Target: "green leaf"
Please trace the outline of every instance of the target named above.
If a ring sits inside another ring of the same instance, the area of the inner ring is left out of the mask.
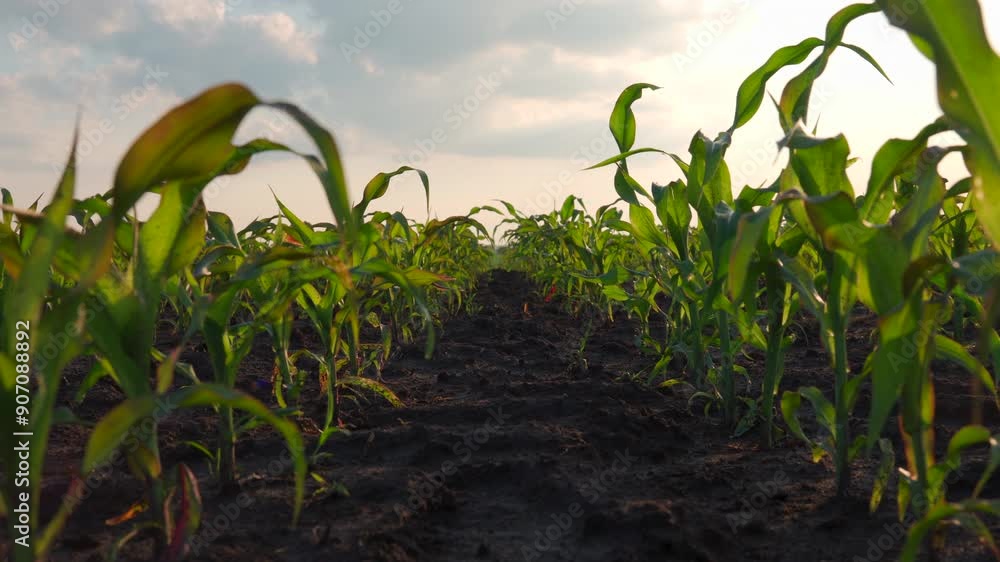
[[[829,328],[826,324],[828,317],[826,312],[827,306],[822,296],[816,288],[814,281],[814,274],[810,272],[800,259],[783,257],[777,260],[784,278],[793,287],[805,306],[821,324],[822,332],[827,332]]]
[[[817,417],[817,421],[832,435],[836,438],[841,438],[836,434],[835,419],[835,412],[833,404],[823,396],[822,391],[816,387],[804,387],[799,389],[799,394],[809,400],[813,407]]]
[[[1000,248],[1000,194],[1000,157],[994,158],[982,151],[967,150],[964,155],[966,164],[973,176],[972,186],[972,204],[976,211],[976,218],[986,231],[995,248]]]
[[[891,412],[896,405],[908,376],[915,387],[918,383],[917,377],[925,377],[929,360],[928,353],[932,351],[934,339],[929,337],[936,329],[935,316],[939,307],[923,302],[921,292],[915,292],[900,306],[892,312],[880,314],[879,341],[872,358],[872,398],[869,419],[869,444],[874,444]],[[922,405],[915,402],[924,400],[923,395],[908,396],[902,407],[904,418],[919,415]]]
[[[810,196],[824,196],[845,192],[853,202],[854,192],[846,171],[850,154],[850,148],[844,135],[828,138],[819,138],[811,136],[800,128],[794,128],[780,144],[792,150],[790,162],[806,194]]]
[[[206,233],[206,210],[201,197],[178,182],[170,182],[164,187],[159,204],[153,214],[140,230],[138,253],[137,286],[151,290],[144,296],[151,298],[158,293],[163,280],[171,276],[192,263],[201,251]]]
[[[648,153],[652,152],[674,157],[676,157],[664,151],[653,148],[642,148],[638,149],[630,150],[614,156],[586,168],[583,170],[591,170],[604,167],[624,161],[629,157],[638,154]]]
[[[782,93],[779,104],[779,108],[783,129],[788,132],[800,121],[805,121],[807,117],[809,100],[814,82],[825,70],[830,57],[836,48],[841,46],[844,33],[848,24],[859,17],[868,14],[878,12],[879,8],[876,3],[869,4],[853,4],[842,9],[831,18],[827,25],[823,51],[805,70],[787,83]]]
[[[618,165],[614,179],[614,186],[620,198],[631,205],[641,206],[636,194],[643,194],[647,199],[651,199],[650,195],[645,191],[637,181],[630,176],[624,166],[624,162]]]
[[[5,207],[13,207],[13,198],[11,192],[6,188],[0,188],[0,203]],[[2,221],[5,226],[10,227],[14,217],[13,213],[7,212],[0,209],[0,221]]]
[[[338,379],[338,385],[354,387],[370,391],[382,397],[394,407],[399,408],[404,407],[404,404],[393,391],[383,384],[375,380],[362,377],[349,376],[347,377],[342,377]]]
[[[574,195],[567,196],[562,205],[559,212],[560,218],[563,222],[567,222],[571,219],[576,208],[576,204],[578,200]]]
[[[145,192],[169,180],[197,180],[212,176],[228,162],[236,149],[231,143],[234,133],[248,112],[260,102],[250,90],[239,84],[224,84],[205,91],[169,112],[155,124],[144,132],[130,148],[120,163],[115,176],[114,185],[113,216],[124,216]]]
[[[216,406],[220,405],[242,410],[265,421],[279,431],[285,440],[292,458],[295,483],[295,498],[292,525],[297,525],[304,497],[304,487],[307,465],[304,453],[304,445],[300,434],[295,424],[276,415],[260,401],[240,391],[215,384],[198,384],[180,390],[166,397],[167,403],[177,408],[190,408]]]
[[[653,184],[653,194],[656,207],[661,223],[665,225],[678,253],[678,257],[682,260],[688,260],[688,241],[692,216],[691,208],[688,202],[685,183],[679,181],[675,181],[662,188]]]
[[[349,200],[347,187],[338,147],[332,134],[302,110],[294,105],[282,102],[274,102],[267,104],[287,113],[302,126],[318,148],[322,160],[311,157],[306,158],[324,187],[330,206],[339,227],[345,234],[348,241],[353,240],[358,226],[355,222]]]
[[[641,98],[644,89],[659,90],[658,86],[646,83],[636,83],[625,88],[619,96],[613,109],[609,122],[609,128],[619,148],[620,153],[627,153],[634,144],[636,132],[636,120],[631,107],[634,102]]]
[[[734,120],[730,130],[732,132],[746,124],[755,115],[763,100],[766,89],[766,83],[772,76],[785,67],[803,62],[808,55],[818,47],[825,43],[819,38],[809,38],[796,45],[783,47],[774,52],[766,62],[745,79],[738,90]]]
[[[2,309],[6,318],[28,321],[37,321],[49,286],[51,264],[65,236],[65,224],[67,216],[73,206],[73,196],[75,188],[76,154],[78,134],[78,127],[74,132],[69,158],[57,185],[52,201],[47,208],[38,233],[31,244],[28,254],[30,258],[22,262],[23,269],[19,273],[17,280],[9,290],[4,291],[4,301]],[[0,350],[14,356],[13,324],[9,322],[0,332],[7,340],[0,343]]]
[[[982,426],[974,425],[969,425],[961,428],[949,441],[947,452],[947,461],[954,466],[952,467],[957,469],[961,454],[969,447],[990,443],[991,435],[988,429]]]
[[[938,101],[946,116],[971,147],[966,156],[967,164],[974,177],[973,198],[981,222],[996,245],[1000,237],[1000,156],[1000,105],[994,102],[1000,87],[1000,58],[991,46],[985,30],[981,8],[977,0],[929,0],[913,4],[904,0],[877,0],[891,23],[907,31],[936,65]]]
[[[947,122],[942,118],[925,127],[912,139],[891,139],[885,142],[880,148],[873,159],[872,166],[861,214],[864,219],[871,220],[879,200],[894,178],[916,165],[918,158],[927,147],[927,143],[930,137],[948,130]]]
[[[939,526],[943,521],[954,518],[959,514],[968,513],[983,513],[995,516],[1000,515],[1000,502],[996,501],[969,500],[956,504],[942,504],[932,507],[922,519],[911,527],[901,553],[900,562],[916,562],[921,546],[926,543],[927,535]],[[992,537],[979,537],[992,544]]]
[[[1000,105],[995,103],[996,94],[1000,89],[1000,57],[991,47],[985,28],[981,8],[977,0],[927,0],[912,5],[904,0],[878,0],[879,4],[889,17],[891,23],[919,37],[932,47],[937,73],[939,102],[946,115],[955,122],[959,131],[968,142],[996,159],[1000,145]],[[892,16],[900,13],[908,15],[902,18]]]
[[[891,84],[893,83],[889,76],[871,54],[861,47],[856,45],[845,43],[841,43],[841,46],[849,49],[857,54],[874,68]]]
[[[749,272],[751,263],[759,242],[766,230],[771,218],[771,214],[777,210],[780,214],[780,209],[773,207],[767,207],[757,212],[745,215],[740,218],[735,240],[730,254],[729,273],[727,277],[728,288],[731,298],[739,301],[748,285],[752,286],[756,282],[755,278],[750,278]]]
[[[724,159],[729,140],[726,133],[721,134],[717,141],[712,141],[699,130],[694,136],[689,146],[691,161],[686,174],[688,199],[689,203],[695,210],[712,243],[717,245],[720,241],[716,240],[717,229],[715,227],[716,211],[719,203],[732,207],[733,199],[730,174]]]
[[[997,281],[997,276],[1000,271],[1000,253],[991,248],[962,256],[952,262],[952,272],[970,294],[982,297]]]
[[[656,225],[653,213],[647,207],[632,204],[629,208],[630,221],[633,227],[633,231],[639,242],[648,248],[655,247],[663,247],[667,246],[668,242],[665,235]]]
[[[371,202],[383,196],[386,192],[389,186],[391,179],[408,171],[413,171],[418,174],[424,188],[428,215],[429,213],[429,202],[430,192],[428,175],[424,171],[407,166],[402,166],[395,171],[388,173],[380,172],[373,177],[366,186],[364,190],[362,201],[354,207],[355,220],[362,221],[368,206]]]
[[[92,431],[87,443],[83,460],[81,466],[81,472],[84,477],[108,461],[114,452],[122,443],[128,435],[133,426],[141,420],[152,417],[155,411],[158,417],[165,416],[170,408],[156,412],[158,405],[157,398],[151,395],[146,395],[125,400],[101,418]],[[137,443],[141,441],[145,436],[139,436]]]
[[[987,370],[964,346],[942,334],[935,334],[934,343],[937,358],[951,361],[963,367],[971,374],[978,378],[985,388],[989,390],[993,397],[995,403],[1000,408],[1000,399],[992,376]]]
[[[891,476],[894,472],[896,462],[894,449],[891,442],[885,438],[880,438],[878,443],[881,454],[880,466],[874,482],[869,505],[869,512],[874,513],[878,508],[884,495],[885,491],[888,487]]]
[[[241,244],[232,220],[229,216],[223,213],[209,211],[207,217],[209,233],[219,242],[241,249]]]
[[[602,286],[602,294],[610,300],[618,302],[627,302],[630,298],[627,292],[619,286],[611,285]]]
[[[798,392],[790,391],[785,391],[782,396],[781,403],[781,408],[782,414],[791,434],[807,444],[811,450],[813,462],[817,462],[823,455],[823,449],[806,436],[801,427],[798,417],[798,412],[801,407],[801,396]]]
[[[1000,442],[995,436],[990,438],[989,443],[990,447],[989,458],[986,466],[972,494],[972,498],[978,498],[986,484],[989,482],[997,468],[1000,467]]]
[[[317,235],[314,229],[297,216],[274,195],[277,204],[283,216],[288,219],[294,231],[301,242],[310,247],[316,243]]]

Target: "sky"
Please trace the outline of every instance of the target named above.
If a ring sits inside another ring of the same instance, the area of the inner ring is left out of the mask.
[[[135,138],[170,108],[210,86],[231,81],[243,82],[264,99],[294,101],[335,133],[355,201],[371,176],[406,164],[426,170],[431,180],[430,216],[444,218],[502,198],[527,213],[549,212],[570,194],[580,196],[591,210],[615,200],[611,169],[581,170],[617,153],[607,125],[616,97],[629,83],[646,82],[661,86],[634,104],[638,127],[636,147],[649,146],[685,155],[691,138],[699,129],[712,138],[731,124],[738,85],[776,49],[823,33],[827,19],[850,2],[839,0],[511,0],[496,3],[461,0],[3,0],[0,16],[4,39],[0,52],[0,185],[11,190],[19,207],[51,193],[66,159],[77,113],[81,114],[77,197],[101,193],[110,188],[117,164]],[[851,24],[844,40],[864,47],[879,61],[893,82],[888,82],[854,53],[839,49],[814,91],[810,120],[824,137],[845,133],[858,162],[849,171],[857,192],[863,191],[873,154],[888,137],[911,137],[941,114],[935,96],[933,67],[883,15],[873,13]],[[204,193],[209,209],[228,213],[239,224],[277,213],[271,190],[306,221],[328,221],[332,216],[317,178],[304,162],[287,155],[262,155],[239,175],[212,183]],[[768,184],[784,164],[776,144],[782,134],[774,109],[766,100],[756,118],[737,132],[727,157],[735,186]],[[261,136],[311,151],[307,137],[281,113],[257,108],[236,133],[239,143]],[[399,177],[373,209],[402,210],[413,219],[427,218],[420,181],[412,175]],[[680,178],[678,168],[664,156],[644,155],[630,160],[630,172],[645,186]],[[1000,0],[981,0],[992,45],[1000,45]],[[797,69],[778,73],[767,88],[775,97]],[[962,178],[960,161],[947,162],[945,177]],[[155,195],[140,205],[141,214],[155,205]]]

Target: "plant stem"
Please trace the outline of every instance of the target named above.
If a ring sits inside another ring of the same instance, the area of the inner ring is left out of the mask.
[[[836,494],[839,499],[845,497],[848,490],[850,478],[849,451],[850,441],[849,412],[846,394],[848,379],[848,368],[846,346],[847,317],[842,313],[843,303],[841,297],[841,287],[846,280],[846,264],[834,254],[828,253],[825,257],[829,282],[828,314],[830,318],[829,324],[833,334],[833,364],[835,379],[835,427],[834,436],[836,457],[835,462]]]
[[[726,424],[730,426],[734,425],[736,421],[736,401],[735,382],[732,362],[729,313],[720,309],[717,313],[717,322],[720,333],[720,341],[722,360],[722,368],[721,373],[723,389],[723,395],[724,415]]]
[[[702,328],[702,320],[698,303],[692,303],[690,307],[692,324],[691,331],[692,367],[697,377],[697,386],[701,389],[705,389],[707,376],[705,365],[705,353],[703,345]]]
[[[234,415],[233,408],[226,406],[220,406],[219,410],[221,421],[219,451],[219,470],[220,488],[224,493],[234,490],[236,486],[235,470],[236,466],[235,455],[235,436]]]
[[[150,502],[149,506],[152,514],[163,526],[155,535],[155,543],[154,548],[156,553],[162,553],[167,545],[169,531],[166,527],[164,516],[165,488],[163,482],[162,474],[149,474],[149,496]],[[151,431],[145,436],[144,445],[153,459],[160,465],[161,461],[158,446],[158,424],[154,418]]]
[[[281,408],[287,408],[287,402],[284,396],[283,386],[286,381],[289,386],[291,398],[295,399],[295,387],[292,378],[287,349],[282,346],[277,352],[277,358],[279,375],[274,383],[274,393],[276,401]]]
[[[328,373],[327,390],[327,409],[324,427],[324,431],[339,421],[339,393],[337,387],[337,379],[336,356],[331,346],[328,347],[325,358]]]
[[[836,464],[836,488],[838,497],[844,497],[847,492],[850,478],[849,453],[850,438],[848,405],[845,393],[848,380],[846,352],[846,330],[839,326],[835,328],[834,339],[835,400]]]
[[[784,302],[785,284],[777,267],[773,263],[768,269],[766,276],[766,295],[768,310],[767,344],[765,370],[765,377],[763,382],[761,403],[764,414],[764,446],[769,449],[773,446],[774,397],[779,385],[783,370],[782,344],[784,337]]]

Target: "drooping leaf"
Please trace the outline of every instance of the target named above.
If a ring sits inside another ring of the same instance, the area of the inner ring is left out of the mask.
[[[631,107],[634,102],[641,98],[644,89],[656,90],[660,87],[646,83],[636,83],[624,89],[617,100],[609,120],[609,128],[619,148],[620,153],[627,153],[634,144],[636,132],[636,120]]]

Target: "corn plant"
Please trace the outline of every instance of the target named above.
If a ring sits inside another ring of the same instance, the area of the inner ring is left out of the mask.
[[[297,520],[304,490],[305,465],[301,439],[295,427],[259,402],[224,385],[196,384],[171,392],[176,354],[166,357],[151,384],[147,367],[155,339],[156,316],[167,281],[192,263],[203,247],[208,215],[199,193],[217,175],[239,172],[256,152],[288,149],[267,141],[256,141],[237,147],[229,142],[243,118],[253,107],[265,104],[245,87],[229,84],[213,88],[173,110],[139,138],[120,163],[110,195],[111,205],[96,226],[74,236],[66,233],[62,224],[75,205],[72,198],[74,162],[72,155],[52,203],[43,214],[12,211],[19,219],[20,240],[6,223],[4,235],[4,312],[39,325],[31,337],[37,346],[66,326],[78,326],[85,321],[91,345],[100,355],[108,373],[128,397],[99,421],[91,435],[81,469],[83,476],[109,459],[139,419],[155,419],[177,408],[209,405],[242,409],[274,425],[285,436],[295,460],[296,502],[293,522]],[[181,478],[188,513],[180,526],[187,530],[178,535],[165,509],[171,498],[159,460],[155,425],[137,439],[128,454],[130,465],[148,483],[150,512],[160,518],[155,535],[162,551],[174,550],[196,520],[190,501],[193,482]],[[298,108],[281,102],[268,104],[290,114],[309,132],[323,157],[306,156],[322,182],[344,240],[354,240],[359,229],[349,204],[334,138]],[[76,340],[53,346],[61,352],[35,378],[40,382],[34,409],[32,439],[35,450],[44,451],[61,367],[80,350]],[[3,340],[3,401],[13,408],[20,374],[15,369],[17,342],[5,325]],[[156,190],[161,202],[146,223],[128,220],[127,212],[144,193]],[[31,548],[15,548],[15,560],[32,560],[51,545],[52,533]],[[51,284],[50,262],[70,289],[57,291],[41,316]],[[15,482],[8,481],[3,496],[5,513],[14,513]],[[41,474],[41,454],[31,464],[29,481],[36,486]],[[70,493],[52,529],[57,529],[75,503]],[[12,457],[4,458],[6,468],[17,466]],[[37,509],[37,487],[30,500]],[[11,517],[11,537],[18,536]]]
[[[508,262],[529,272],[536,281],[540,290],[550,302],[557,293],[564,298],[564,303],[572,313],[588,306],[601,306],[605,301],[600,286],[590,282],[606,273],[611,265],[601,259],[599,248],[592,245],[591,234],[600,230],[591,221],[582,202],[577,197],[569,195],[558,209],[546,214],[526,216],[517,211],[511,204],[505,202],[510,217],[501,222],[515,226],[504,237],[509,246]]]
[[[765,350],[765,370],[761,388],[759,411],[763,416],[762,440],[765,447],[772,448],[774,435],[774,399],[778,391],[784,368],[784,348],[788,343],[785,336],[786,329],[797,311],[797,302],[792,299],[791,287],[782,272],[783,260],[795,259],[804,241],[803,231],[794,227],[783,227],[782,212],[769,204],[779,186],[775,185],[767,190],[750,190],[751,196],[738,198],[748,203],[741,216],[730,260],[727,285],[734,302],[743,304],[749,312],[750,321],[741,326],[745,341],[751,342],[765,340],[761,347]],[[764,280],[764,302],[766,337],[758,334],[759,329],[754,319],[758,300],[755,288],[760,277]],[[751,209],[761,203],[763,208],[755,212]]]
[[[421,285],[425,287],[424,300],[435,321],[445,314],[455,314],[460,310],[477,283],[479,274],[490,268],[493,256],[493,241],[485,227],[473,216],[484,210],[500,214],[497,209],[488,206],[472,209],[467,215],[459,215],[440,220],[432,219],[423,224],[415,223],[399,212],[394,213],[378,212],[371,214],[372,221],[381,231],[381,240],[377,243],[381,253],[388,262],[414,276],[424,276]],[[415,329],[423,326],[425,318],[411,297],[394,288],[374,295],[365,310],[389,321],[391,333],[396,342],[411,341]]]
[[[722,287],[727,278],[731,249],[740,215],[734,207],[731,182],[725,157],[734,132],[752,119],[762,103],[768,79],[784,67],[801,62],[815,49],[822,46],[822,53],[812,64],[785,87],[779,106],[783,129],[790,132],[794,123],[806,117],[812,84],[823,71],[832,52],[841,45],[844,29],[853,19],[877,10],[877,6],[856,4],[842,10],[829,21],[826,40],[814,38],[780,49],[742,83],[738,93],[732,126],[712,140],[698,131],[689,145],[690,161],[686,162],[678,156],[649,148],[633,149],[636,122],[630,106],[644,90],[657,88],[648,84],[636,84],[623,91],[612,114],[610,127],[622,153],[594,166],[616,165],[615,186],[620,196],[630,203],[634,226],[645,234],[648,243],[664,245],[662,233],[657,229],[650,213],[641,209],[636,195],[648,195],[627,172],[627,157],[649,152],[667,153],[684,173],[687,202],[694,210],[707,243],[709,263],[703,291],[704,312],[714,314],[722,363],[718,372],[721,388],[720,397],[726,423],[733,425],[739,416],[733,360],[735,347],[731,339],[733,304],[726,299]],[[876,66],[873,59],[862,48],[851,45],[851,49]],[[700,312],[693,325],[700,326]],[[682,251],[675,240],[675,251]]]
[[[83,350],[78,340],[56,341],[68,329],[81,331],[84,324],[84,296],[89,283],[63,286],[54,284],[55,271],[50,266],[62,255],[66,269],[73,269],[68,249],[76,244],[64,228],[66,218],[73,207],[76,161],[76,138],[75,134],[71,154],[50,203],[41,213],[15,210],[10,192],[3,189],[3,220],[0,226],[0,249],[3,259],[2,284],[0,291],[4,324],[0,329],[0,401],[6,412],[15,413],[27,422],[23,427],[16,425],[14,415],[6,416],[0,427],[8,436],[20,431],[28,448],[33,453],[22,465],[14,447],[7,447],[0,455],[6,477],[0,495],[0,513],[6,517],[10,558],[16,562],[31,561],[45,557],[76,504],[72,496],[80,482],[76,479],[57,514],[42,532],[36,518],[21,520],[19,514],[38,514],[42,468],[63,367]],[[37,359],[37,351],[51,345],[58,352],[40,364],[29,362],[29,352]],[[59,290],[59,296],[50,297],[51,289]]]
[[[986,36],[980,5],[974,0],[965,0],[955,3],[932,1],[916,5],[910,18],[889,18],[896,25],[910,33],[916,46],[937,66],[938,97],[947,124],[958,132],[968,144],[960,149],[970,173],[971,193],[979,222],[996,245],[1000,231],[1000,213],[994,203],[1000,186],[1000,111],[992,101],[1000,83],[1000,57],[992,49]],[[918,514],[925,518],[913,528],[903,554],[903,560],[914,560],[924,535],[946,519],[954,519],[981,535],[988,535],[988,530],[974,517],[977,512],[998,513],[996,502],[970,501],[948,505],[937,491],[939,475],[933,472],[933,456],[928,457],[928,434],[925,429],[933,414],[931,389],[926,383],[925,368],[917,376],[901,381],[889,371],[881,371],[882,390],[874,396],[872,427],[878,427],[885,414],[885,404],[902,396],[902,425],[908,437],[907,446],[910,471],[903,475],[907,486],[913,489]],[[921,300],[920,283],[905,283],[906,309],[912,317],[916,310],[931,308]],[[920,188],[939,204],[944,194],[940,180],[930,172],[924,172]],[[989,441],[989,433],[980,428],[970,430],[957,443],[953,437],[954,449],[959,450],[968,443]],[[983,369],[970,358],[964,358],[982,383],[989,387],[992,382]],[[902,3],[891,0],[880,0],[879,5],[887,15],[898,12]],[[935,343],[946,343],[946,349],[956,349],[939,335],[934,338]],[[898,322],[893,327],[905,331],[912,323]],[[934,318],[933,309],[916,318]]]
[[[92,299],[98,311],[92,320],[94,346],[107,363],[109,374],[128,397],[97,425],[108,424],[120,440],[138,420],[149,418],[155,420],[177,408],[209,405],[219,407],[225,429],[226,413],[238,408],[273,425],[285,437],[295,462],[296,500],[294,521],[298,516],[303,494],[305,465],[300,437],[295,426],[249,396],[234,390],[227,382],[221,360],[215,362],[220,384],[197,384],[172,392],[175,353],[159,369],[153,386],[144,367],[155,342],[156,317],[167,280],[182,273],[200,255],[206,234],[207,212],[199,193],[216,175],[238,172],[254,153],[282,148],[265,141],[255,141],[242,147],[232,147],[224,133],[233,134],[253,95],[240,86],[223,86],[208,91],[173,110],[140,137],[125,156],[116,174],[113,209],[129,208],[143,192],[156,188],[161,201],[149,220],[137,227],[134,248],[124,248],[129,260],[127,270],[113,270],[98,281]],[[150,513],[159,514],[168,495],[163,486],[155,425],[142,438],[131,461],[148,484]],[[113,439],[96,442],[93,436],[84,465],[102,463],[120,442]],[[219,321],[221,305],[204,316]],[[169,538],[168,525],[163,524],[159,544]]]
[[[251,337],[263,330],[271,336],[279,384],[275,389],[275,399],[281,409],[287,406],[282,390],[286,384],[292,384],[293,360],[289,352],[292,322],[290,302],[296,286],[292,273],[294,262],[312,256],[293,247],[281,247],[284,235],[282,225],[274,222],[278,217],[255,221],[237,233],[231,218],[221,212],[209,211],[208,216],[208,235],[203,253],[177,281],[174,297],[164,296],[173,303],[180,303],[188,319],[186,339],[197,333],[204,333],[206,317],[210,311],[216,316],[211,321],[210,334],[204,334],[213,365],[211,375],[223,382],[231,379],[234,385],[238,361],[226,361],[227,349],[234,357],[246,355]],[[241,319],[238,326],[233,324],[237,317],[249,315],[258,322]]]
[[[366,186],[362,201],[345,212],[343,219],[346,223],[337,230],[319,230],[301,220],[278,200],[282,215],[288,219],[297,242],[312,251],[316,258],[312,270],[303,275],[316,282],[303,284],[295,300],[315,326],[323,347],[323,353],[319,356],[327,397],[327,408],[320,445],[340,426],[340,387],[344,385],[358,385],[377,392],[396,404],[400,401],[386,388],[363,377],[361,329],[366,300],[377,290],[397,287],[412,298],[425,320],[430,318],[420,287],[443,279],[439,276],[418,270],[403,270],[387,261],[377,245],[379,234],[375,226],[364,220],[368,204],[385,194],[393,177],[412,170],[420,176],[425,190],[429,195],[429,184],[425,172],[402,166],[393,173],[378,173]],[[428,333],[427,354],[433,350],[434,342],[432,325]],[[347,369],[347,377],[340,378],[341,364]],[[343,351],[345,363],[338,362],[338,356]]]
[[[792,218],[815,248],[826,281],[825,294],[818,292],[805,261],[788,256],[772,260],[769,283],[772,294],[781,292],[782,278],[795,288],[808,308],[820,321],[823,340],[830,355],[834,373],[835,400],[832,407],[817,389],[804,389],[801,394],[789,393],[783,399],[782,410],[794,433],[801,435],[794,417],[801,395],[810,399],[818,412],[832,410],[833,416],[819,418],[829,432],[829,446],[813,447],[814,458],[828,451],[835,460],[838,494],[845,493],[849,477],[849,459],[859,451],[861,441],[851,444],[848,425],[849,413],[856,395],[853,391],[862,379],[850,377],[846,354],[846,336],[850,310],[854,305],[852,260],[829,250],[824,239],[819,238],[802,201],[794,194],[803,192],[811,198],[836,197],[838,193],[853,197],[853,190],[846,175],[849,149],[845,138],[815,139],[804,133],[802,124],[808,115],[810,94],[815,80],[821,75],[834,51],[841,46],[847,46],[884,74],[874,59],[859,47],[842,43],[844,31],[854,19],[878,11],[874,4],[855,4],[842,9],[829,20],[824,41],[814,38],[776,51],[768,61],[743,82],[738,97],[734,128],[753,116],[763,94],[759,88],[776,72],[785,66],[803,61],[816,48],[822,46],[821,54],[804,70],[787,83],[777,104],[779,119],[786,136],[780,145],[790,150],[789,166],[774,185],[774,190],[782,193],[780,205],[787,205]],[[741,250],[733,256],[740,271],[731,272],[730,292],[740,294],[749,261],[748,253],[758,242],[773,220],[781,221],[782,211],[763,210],[758,215],[745,217],[741,234]],[[774,311],[769,361],[762,398],[769,403],[780,379],[777,350],[780,345],[780,313]],[[765,420],[765,429],[769,440],[770,422]],[[775,255],[765,249],[761,256]],[[801,243],[792,237],[793,246]]]

